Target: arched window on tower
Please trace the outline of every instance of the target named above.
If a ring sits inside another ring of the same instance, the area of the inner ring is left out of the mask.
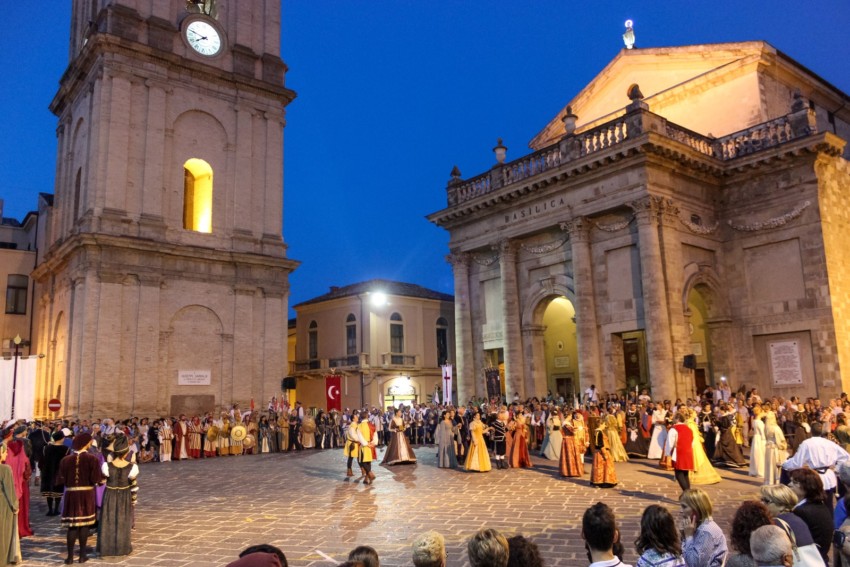
[[[448,357],[448,322],[444,317],[439,317],[436,323],[436,335],[437,365],[440,366],[446,364]]]
[[[213,180],[213,171],[209,163],[201,159],[193,158],[186,161],[184,165],[184,186],[183,221],[184,229],[205,233],[212,233]]]

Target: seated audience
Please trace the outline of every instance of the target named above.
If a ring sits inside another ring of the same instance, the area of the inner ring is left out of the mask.
[[[794,555],[790,540],[782,529],[773,525],[759,527],[751,534],[750,547],[753,559],[758,567],[792,567]]]
[[[585,545],[590,563],[590,567],[631,567],[622,562],[621,558],[616,555],[614,550],[615,544],[619,543],[620,536],[613,511],[605,503],[599,502],[585,511],[582,521],[582,537],[585,541]]]
[[[412,547],[412,562],[415,567],[445,567],[446,561],[445,541],[442,535],[434,531],[428,531],[418,536],[413,540]]]
[[[363,564],[363,567],[380,567],[379,557],[376,550],[374,548],[367,546],[358,546],[348,554],[348,561],[359,562]]]
[[[480,530],[470,538],[467,547],[469,561],[472,567],[507,567],[509,552],[507,539],[497,530],[484,528]]]
[[[540,555],[538,547],[535,543],[521,535],[516,535],[508,539],[509,554],[508,567],[543,567],[544,563]]]

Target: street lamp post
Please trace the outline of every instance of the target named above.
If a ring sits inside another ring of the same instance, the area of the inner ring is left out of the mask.
[[[14,356],[13,371],[12,397],[11,400],[11,421],[14,422],[15,416],[15,405],[16,395],[17,377],[18,361],[20,354],[20,348],[22,344],[26,344],[19,335],[14,336],[13,342],[15,346]]]

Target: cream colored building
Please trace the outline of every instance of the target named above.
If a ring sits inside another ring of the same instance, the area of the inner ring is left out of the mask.
[[[454,275],[460,397],[483,393],[483,368],[503,364],[507,390],[526,396],[558,390],[568,396],[593,384],[607,393],[649,385],[656,398],[684,397],[727,376],[733,387],[756,386],[769,393],[828,396],[850,388],[850,171],[846,141],[850,136],[850,97],[765,42],[624,50],[530,141],[531,153],[509,161],[501,142],[495,147],[496,163],[489,171],[464,179],[456,167],[447,188],[447,207],[428,218],[449,232]],[[693,355],[696,369],[685,368],[685,356]]]
[[[332,287],[328,293],[296,305],[295,359],[291,366],[291,373],[296,379],[296,396],[305,406],[326,409],[325,376],[334,372],[342,375],[342,407],[385,406],[429,402],[442,378],[441,365],[454,361],[454,308],[452,296],[407,283],[377,279],[341,287]]]
[[[287,258],[282,232],[284,108],[296,94],[284,86],[286,67],[280,56],[280,1],[208,2],[209,14],[184,0],[73,0],[68,65],[50,109],[58,116],[55,196],[45,249],[32,276],[38,281],[35,324],[38,350],[47,356],[39,374],[37,413],[45,414],[48,399],[59,397],[64,413],[85,417],[189,413],[269,398],[277,392],[286,370],[289,276],[298,263]]]

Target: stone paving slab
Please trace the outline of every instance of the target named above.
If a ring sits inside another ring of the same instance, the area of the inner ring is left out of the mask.
[[[534,468],[473,473],[436,468],[433,447],[415,447],[419,461],[416,466],[374,467],[377,478],[372,487],[347,480],[344,475],[345,461],[341,450],[307,451],[299,453],[234,457],[142,465],[139,483],[141,487],[133,536],[134,553],[126,557],[96,559],[93,565],[193,567],[221,567],[234,560],[242,549],[261,542],[280,546],[292,567],[332,566],[326,555],[341,563],[356,545],[370,545],[378,550],[383,567],[410,565],[410,542],[419,533],[434,528],[446,537],[449,567],[466,566],[465,542],[479,527],[494,527],[509,536],[520,533],[535,540],[548,566],[583,566],[588,563],[580,535],[581,515],[589,505],[602,500],[614,508],[626,549],[626,563],[637,561],[632,543],[638,535],[640,514],[647,504],[661,503],[677,514],[678,487],[671,474],[658,469],[653,462],[640,460],[616,465],[620,484],[612,489],[593,488],[586,479],[561,479],[556,464],[533,456]],[[46,517],[46,503],[35,493],[33,497],[31,516],[36,536],[21,541],[26,566],[60,565],[65,557],[65,538],[57,517]],[[715,519],[727,532],[735,509],[741,501],[755,497],[760,481],[747,476],[745,469],[720,470],[723,483],[705,487],[715,506]]]

